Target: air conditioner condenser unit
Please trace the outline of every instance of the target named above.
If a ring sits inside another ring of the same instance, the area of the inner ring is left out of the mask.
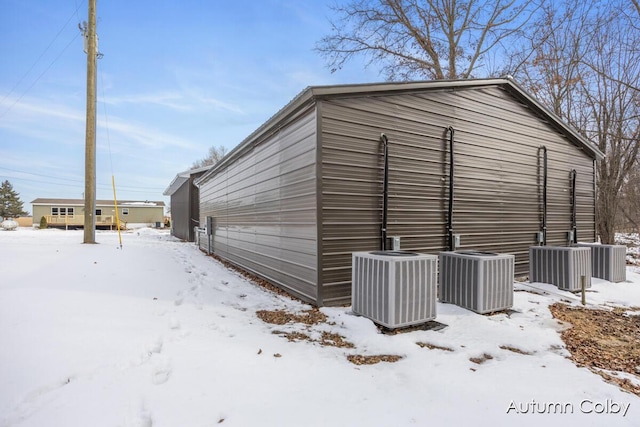
[[[440,274],[439,287],[439,296],[441,301],[454,304],[481,314],[499,311],[511,308],[513,304],[513,289],[515,256],[508,254],[501,254],[473,251],[453,251],[439,253]]]
[[[369,318],[375,323],[391,329],[415,325],[433,320],[436,316],[437,256],[403,251],[375,251],[373,252],[357,252],[352,254],[352,309],[354,313]]]
[[[593,243],[578,243],[577,247],[589,247],[591,250],[592,276],[612,282],[624,282],[626,279],[626,255],[627,247],[623,245],[612,245]]]
[[[530,282],[537,282],[553,284],[561,290],[576,292],[581,290],[582,286],[582,278],[584,277],[586,288],[590,288],[592,273],[591,250],[587,247],[532,246],[529,249],[529,278]]]

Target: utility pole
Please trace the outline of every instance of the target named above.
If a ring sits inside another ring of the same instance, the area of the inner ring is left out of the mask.
[[[84,34],[87,58],[87,75],[86,118],[85,161],[84,224],[84,243],[95,243],[95,232],[96,192],[96,119],[97,89],[96,82],[98,50],[97,46],[96,23],[96,0],[89,0],[88,13],[88,26],[83,29]]]

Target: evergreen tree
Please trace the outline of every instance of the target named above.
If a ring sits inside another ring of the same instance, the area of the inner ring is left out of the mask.
[[[0,186],[0,217],[7,218],[12,218],[28,214],[23,209],[23,202],[20,200],[19,195],[8,180],[5,180]]]

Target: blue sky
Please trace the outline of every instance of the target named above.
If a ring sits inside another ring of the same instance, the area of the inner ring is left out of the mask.
[[[331,0],[102,0],[97,0],[99,49],[104,56],[98,63],[97,198],[112,199],[111,176],[115,176],[119,200],[169,200],[161,194],[176,175],[207,154],[209,147],[223,144],[229,151],[307,86],[378,81],[382,79],[377,70],[364,68],[361,62],[355,62],[333,74],[327,69],[323,58],[313,51],[316,42],[330,31]],[[86,61],[78,24],[87,19],[87,0],[0,0],[0,180],[9,180],[30,212],[32,199],[43,197],[82,198],[84,189]]]

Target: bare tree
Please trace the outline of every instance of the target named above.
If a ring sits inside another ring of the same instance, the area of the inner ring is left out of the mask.
[[[618,230],[622,230],[627,232],[632,229],[636,233],[640,233],[640,161],[637,161],[635,166],[630,173],[623,187],[621,192],[620,211],[616,226]]]
[[[513,71],[536,97],[598,147],[607,157],[597,165],[598,188],[597,197],[597,231],[603,243],[613,243],[615,238],[615,225],[622,195],[621,191],[635,163],[640,146],[638,142],[640,135],[640,94],[636,88],[640,87],[640,52],[637,48],[640,42],[640,32],[636,26],[630,25],[630,20],[638,18],[631,11],[628,0],[613,0],[609,2],[572,0],[548,6],[536,21],[537,31],[528,41],[528,45],[514,62],[523,66]]]
[[[640,16],[640,1],[636,0],[631,0],[633,6],[638,15],[639,18]]]
[[[585,111],[590,120],[586,131],[591,140],[595,141],[607,157],[598,166],[598,231],[603,243],[614,243],[615,235],[615,218],[620,200],[620,192],[629,174],[634,168],[640,147],[640,92],[633,88],[640,87],[640,55],[637,50],[625,48],[631,46],[626,42],[631,38],[640,44],[640,33],[625,25],[621,26],[621,22],[614,16],[606,24],[598,27],[594,45],[585,59],[591,69],[590,79],[584,79],[581,83],[586,100]]]
[[[215,164],[221,160],[227,152],[227,150],[224,146],[220,145],[217,147],[213,146],[209,148],[208,155],[200,160],[196,161],[192,164],[192,169],[194,169],[206,166],[210,166]]]
[[[346,5],[332,8],[338,17],[332,24],[332,34],[324,37],[317,43],[316,50],[323,55],[332,71],[336,71],[355,56],[362,55],[368,58],[368,65],[375,64],[389,80],[407,80],[412,78],[447,79],[470,78],[477,74],[488,75],[488,63],[492,54],[508,45],[511,39],[521,33],[538,7],[539,0],[352,0]]]
[[[584,69],[584,58],[593,41],[594,29],[598,24],[599,18],[594,14],[598,1],[570,0],[559,4],[551,3],[544,5],[534,21],[535,31],[521,38],[523,44],[520,50],[512,56],[510,65],[507,71],[521,82],[533,96],[558,116],[579,130],[584,128],[580,88],[580,83]]]

